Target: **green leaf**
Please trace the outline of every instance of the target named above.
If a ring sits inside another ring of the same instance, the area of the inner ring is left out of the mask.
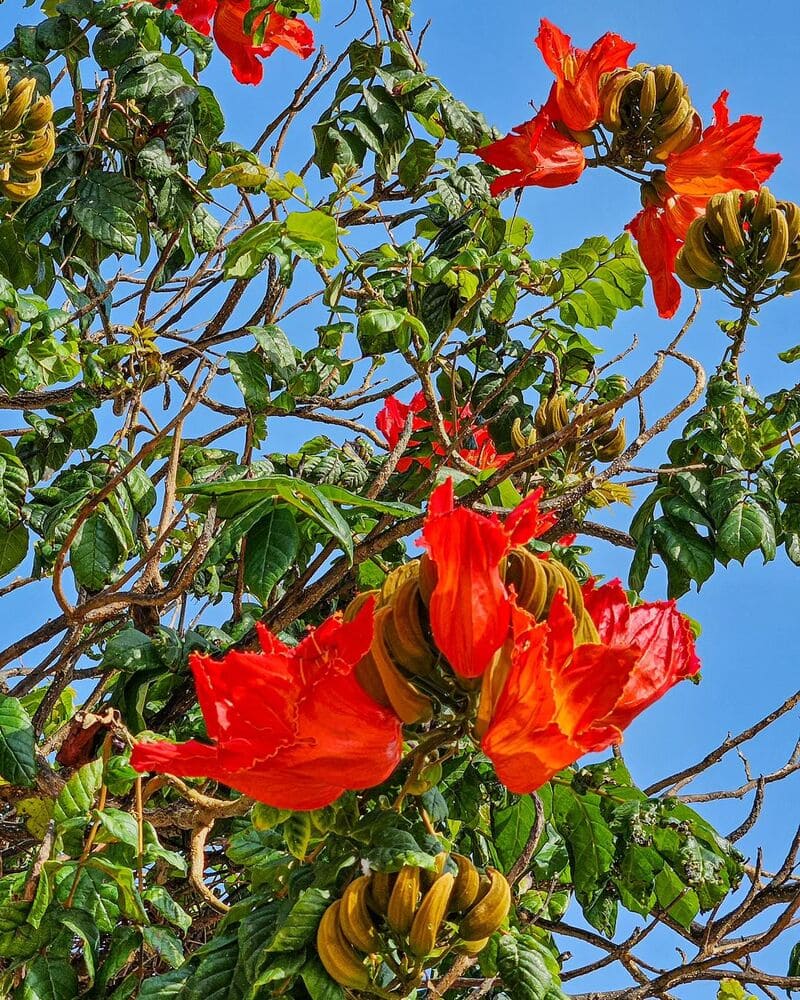
[[[433,855],[421,848],[411,833],[402,829],[390,828],[380,832],[375,838],[366,856],[372,867],[379,871],[396,872],[406,865],[431,869],[435,863]]]
[[[83,910],[73,907],[68,910],[61,910],[58,914],[58,920],[82,941],[82,956],[91,984],[95,978],[95,957],[99,950],[100,934],[91,914]]]
[[[303,891],[274,935],[266,950],[270,952],[285,952],[298,951],[312,941],[318,925],[331,900],[329,892],[316,888],[310,888]]]
[[[121,926],[114,929],[110,945],[105,954],[103,963],[98,972],[95,990],[98,997],[102,997],[106,985],[120,973],[127,965],[131,956],[140,945],[141,939],[138,929],[128,926]],[[144,995],[144,987],[154,980],[148,977],[143,984],[143,991],[140,995]]]
[[[530,935],[520,935],[504,934],[499,938],[497,960],[498,970],[509,995],[516,1000],[568,1000],[561,988],[558,965],[555,959],[540,942]]]
[[[309,212],[294,212],[287,215],[285,222],[285,229],[288,236],[295,240],[314,240],[322,246],[321,262],[328,266],[335,266],[338,262],[339,257],[338,246],[338,231],[336,223],[332,216],[317,210],[313,210]]]
[[[173,969],[179,967],[184,961],[183,947],[174,932],[168,928],[157,926],[147,926],[142,929],[143,940],[148,948],[167,963]]]
[[[284,383],[288,382],[297,365],[294,350],[285,333],[278,327],[274,325],[269,325],[264,327],[252,326],[247,327],[248,332],[254,336],[264,356],[265,364],[269,374]]]
[[[701,537],[691,525],[683,524],[679,527],[663,519],[659,519],[654,524],[654,536],[659,550],[663,556],[680,568],[687,577],[701,584],[710,578],[713,573],[715,560],[713,547],[709,541]]]
[[[95,820],[99,822],[101,831],[99,837],[100,841],[119,842],[134,847],[138,846],[138,826],[135,816],[118,809],[108,807],[102,811],[95,811]]]
[[[575,890],[581,904],[588,902],[611,869],[614,861],[616,843],[615,838],[601,811],[599,796],[578,794],[572,788],[559,785],[554,788],[554,802],[556,825],[567,845]]]
[[[345,994],[341,986],[329,976],[316,955],[312,955],[301,970],[301,976],[304,984],[312,1000],[344,1000]]]
[[[70,550],[70,561],[77,583],[91,591],[98,591],[108,582],[121,557],[117,534],[103,514],[98,513],[90,516],[82,525]]]
[[[717,1000],[755,1000],[754,996],[746,991],[743,985],[737,981],[732,979],[723,979],[720,984],[717,994]],[[787,989],[787,995],[791,996],[791,991]]]
[[[138,996],[138,1000],[186,1000],[186,991],[192,976],[192,968],[187,964],[179,969],[157,976],[146,978],[142,983]]]
[[[503,870],[507,873],[522,853],[532,832],[536,819],[536,809],[532,796],[524,795],[507,807],[494,813],[492,819],[493,843]]]
[[[172,897],[164,887],[155,885],[145,890],[143,897],[157,912],[161,916],[184,932],[188,931],[192,923],[192,918]]]
[[[236,995],[231,988],[234,980],[239,951],[237,938],[217,934],[200,951],[201,959],[196,968],[185,1000],[233,1000]]]
[[[723,522],[716,536],[717,545],[725,555],[743,563],[746,556],[762,545],[766,535],[766,523],[768,516],[757,504],[743,502],[736,505]]]
[[[7,574],[24,560],[28,550],[29,536],[27,526],[20,524],[8,530],[0,530],[0,576]]]
[[[182,492],[204,496],[229,497],[249,494],[254,504],[266,497],[277,497],[299,510],[315,521],[336,539],[351,560],[353,553],[352,534],[346,522],[320,489],[300,479],[279,475],[270,475],[254,479],[202,484],[185,488]]]
[[[690,887],[684,884],[682,880],[670,865],[666,864],[656,876],[654,883],[655,895],[660,907],[668,913],[670,917],[682,926],[688,928],[700,911],[700,905],[697,893]]]
[[[271,956],[272,960],[268,962],[265,968],[261,969],[253,984],[253,997],[259,996],[259,988],[274,983],[289,979],[301,971],[306,961],[306,951],[301,951]]]
[[[295,518],[291,510],[279,507],[274,509],[249,530],[246,536],[244,560],[244,580],[248,590],[265,604],[275,586],[291,567],[296,559],[300,542]]]
[[[261,413],[268,409],[270,402],[270,393],[268,383],[268,370],[263,359],[254,351],[248,352],[228,352],[227,355],[232,375],[242,393],[246,406],[255,413]]]
[[[306,855],[313,830],[310,815],[306,812],[296,812],[286,819],[282,827],[283,836],[289,852],[295,857],[302,860]]]
[[[0,693],[0,776],[11,784],[26,787],[33,787],[36,770],[35,753],[35,734],[28,714],[17,699]]]
[[[250,227],[244,234],[233,241],[226,249],[223,272],[225,278],[248,279],[254,277],[265,263],[266,259],[280,244],[283,228],[278,222],[267,222]]]
[[[141,196],[136,186],[124,176],[94,169],[79,183],[72,210],[75,220],[88,236],[121,253],[135,253],[138,232],[135,217],[141,206]]]
[[[603,236],[586,239],[579,248],[565,252],[561,257],[550,263],[561,273],[561,287],[559,295],[561,321],[570,326],[578,325],[593,329],[612,325],[619,311],[642,305],[645,280],[645,272],[630,237],[626,232],[611,244]]]
[[[507,275],[496,289],[495,300],[491,315],[493,321],[499,323],[507,323],[513,316],[516,309],[518,290],[518,281],[515,275]]]
[[[48,955],[35,958],[28,966],[22,993],[23,1000],[74,1000],[79,994],[77,973],[68,960]]]
[[[27,471],[10,444],[5,438],[0,438],[0,530],[6,531],[19,520],[21,507],[24,502],[29,480]]]
[[[98,759],[83,766],[71,776],[59,794],[55,804],[53,817],[57,824],[74,817],[80,817],[88,815],[101,784],[102,780],[103,765],[102,760]]]
[[[421,139],[414,139],[407,149],[398,166],[398,176],[402,184],[410,190],[415,189],[428,174],[436,159],[436,148],[430,143]]]

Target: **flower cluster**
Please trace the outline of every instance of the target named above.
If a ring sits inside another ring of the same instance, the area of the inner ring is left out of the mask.
[[[443,420],[444,431],[452,438],[468,431],[466,446],[459,449],[460,456],[476,468],[483,469],[499,468],[513,455],[498,453],[487,428],[482,425],[473,425],[471,408],[467,405],[460,409],[456,421]],[[389,449],[393,449],[400,439],[408,417],[412,414],[412,431],[429,431],[432,425],[425,415],[427,405],[423,392],[418,392],[407,405],[394,396],[389,396],[376,418],[376,426],[385,437]],[[397,467],[397,472],[405,472],[415,463],[427,468],[431,467],[431,455],[414,454],[400,458]],[[435,440],[431,445],[431,451],[442,458],[446,453],[444,447]],[[413,450],[420,447],[421,441],[411,439],[407,449]]]
[[[390,589],[416,621],[404,620],[390,601],[376,613],[373,595],[357,596],[345,618],[332,617],[292,649],[260,627],[261,653],[231,651],[220,660],[194,654],[190,661],[210,742],[138,742],[131,761],[136,769],[215,779],[279,808],[314,809],[334,801],[345,789],[364,789],[384,782],[399,762],[402,743],[401,715],[408,724],[430,716],[430,712],[407,711],[402,677],[390,660],[395,655],[413,670],[414,638],[417,652],[433,650],[433,656],[415,668],[443,672],[468,691],[480,689],[478,703],[469,697],[468,722],[503,783],[514,792],[533,791],[585,753],[602,750],[621,740],[623,728],[679,681],[699,671],[691,629],[672,601],[631,606],[618,580],[599,587],[592,581],[582,588],[565,566],[532,555],[524,546],[554,526],[554,516],[540,512],[541,490],[530,494],[504,521],[456,505],[451,478],[433,491],[420,542],[426,554],[413,564],[416,578],[402,572]]]
[[[660,317],[670,318],[680,305],[681,291],[675,276],[675,259],[691,223],[702,214],[710,196],[736,189],[755,190],[769,178],[782,157],[777,154],[760,154],[755,145],[763,119],[747,115],[731,123],[724,91],[714,106],[714,122],[703,131],[698,114],[680,96],[673,134],[648,154],[665,169],[643,173],[643,208],[629,224],[651,278]],[[587,165],[613,164],[615,147],[609,147],[605,134],[596,130],[600,126],[621,126],[615,110],[610,125],[602,99],[605,86],[614,78],[622,88],[617,87],[617,108],[626,83],[642,88],[639,70],[625,72],[633,46],[614,34],[606,34],[585,51],[572,47],[570,38],[546,20],[542,20],[536,42],[556,81],[545,104],[533,119],[515,128],[510,135],[477,151],[480,157],[503,172],[491,185],[495,195],[508,189],[532,185],[556,187],[577,182]],[[648,124],[637,106],[637,135]],[[592,145],[598,156],[588,162],[584,148]],[[656,95],[651,92],[647,108],[652,115]],[[627,158],[620,165],[631,168]]]
[[[671,601],[630,607],[619,580],[597,588],[592,580],[580,596],[597,635],[580,626],[563,587],[554,594],[547,617],[541,620],[519,604],[513,587],[504,582],[500,566],[512,550],[552,527],[552,518],[539,512],[540,493],[533,493],[503,522],[454,505],[450,479],[433,493],[422,542],[436,567],[436,583],[430,603],[431,632],[454,671],[465,678],[482,677],[481,697],[476,728],[484,751],[492,761],[501,781],[514,792],[531,792],[586,753],[602,750],[621,740],[624,727],[677,683],[701,669],[688,623]]]
[[[217,46],[229,60],[234,77],[241,83],[259,84],[263,77],[263,66],[259,60],[269,58],[280,46],[305,59],[313,52],[315,43],[312,31],[301,19],[282,16],[271,6],[256,18],[254,28],[264,27],[264,36],[261,44],[255,44],[251,35],[245,31],[244,21],[251,7],[250,0],[169,0],[169,5],[175,7],[178,14],[195,29],[205,35],[213,34]]]

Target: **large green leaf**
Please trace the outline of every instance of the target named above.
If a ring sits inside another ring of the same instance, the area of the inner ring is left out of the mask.
[[[9,530],[0,530],[0,576],[7,574],[24,560],[28,550],[29,540],[28,528],[24,524],[19,524]]]
[[[70,550],[70,561],[77,582],[82,586],[93,591],[100,590],[109,580],[112,573],[120,558],[120,551],[117,533],[104,515],[99,513],[90,516],[82,525]]]
[[[578,794],[570,787],[556,785],[554,792],[554,804],[556,824],[567,845],[576,894],[582,902],[587,902],[611,870],[614,861],[616,844],[614,836],[601,810],[600,796]]]
[[[534,936],[505,934],[499,940],[497,959],[500,975],[509,995],[516,1000],[569,1000],[561,989],[559,968],[554,956]]]
[[[23,1000],[72,1000],[79,995],[77,973],[67,959],[48,955],[35,958],[28,966],[22,993]]]
[[[5,532],[19,519],[21,506],[24,501],[28,485],[28,473],[23,464],[16,455],[13,448],[5,438],[0,438],[0,530]]]
[[[492,819],[493,843],[503,869],[506,873],[523,852],[536,820],[536,811],[533,799],[530,795],[524,795],[505,808],[495,812]]]
[[[654,525],[654,534],[659,550],[665,558],[675,564],[689,578],[701,584],[710,578],[713,573],[715,560],[713,545],[704,538],[689,524],[674,524],[664,519],[658,519]]]
[[[227,357],[229,362],[231,373],[243,395],[246,406],[255,413],[263,412],[268,408],[270,401],[270,394],[268,382],[268,371],[263,359],[254,351],[248,352],[228,352]]]
[[[54,817],[56,824],[75,817],[87,816],[91,809],[102,782],[103,765],[102,760],[98,759],[83,766],[71,776],[57,798],[54,809]]]
[[[316,888],[310,888],[302,892],[275,933],[267,948],[268,952],[285,952],[296,951],[306,946],[313,938],[321,918],[331,901],[330,892]]]
[[[299,536],[295,518],[291,510],[283,507],[276,507],[247,532],[244,559],[244,580],[248,590],[265,604],[277,583],[293,565],[299,548]]]
[[[141,195],[135,185],[124,176],[93,168],[79,184],[72,209],[75,220],[88,236],[121,253],[134,253],[136,249],[137,229],[135,217],[141,206]]]
[[[36,771],[35,752],[35,734],[28,714],[16,698],[0,693],[0,776],[11,784],[29,787],[33,785]]]
[[[249,498],[253,504],[259,502],[265,497],[273,497],[284,501],[299,510],[318,523],[337,540],[351,559],[353,554],[353,538],[347,523],[321,489],[299,479],[280,475],[271,475],[253,479],[203,484],[185,488],[184,492],[203,496],[232,497],[243,494]]]
[[[333,217],[317,210],[313,210],[309,212],[294,212],[287,215],[285,222],[286,235],[295,240],[311,240],[320,244],[322,251],[320,258],[323,264],[334,267],[338,261],[338,232],[336,223]]]
[[[746,556],[761,546],[766,538],[768,527],[768,516],[762,508],[753,503],[742,502],[736,505],[723,522],[716,536],[717,544],[724,554],[743,563]]]
[[[316,955],[311,955],[301,970],[301,977],[311,1000],[344,1000],[345,994],[341,986],[332,979],[327,973]]]

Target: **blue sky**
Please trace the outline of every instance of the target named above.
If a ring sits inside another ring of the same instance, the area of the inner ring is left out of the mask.
[[[638,44],[633,60],[670,63],[685,77],[700,113],[710,119],[710,106],[722,89],[729,89],[731,114],[756,113],[765,117],[759,148],[782,153],[784,158],[770,185],[779,197],[800,200],[800,145],[795,66],[800,44],[800,16],[791,0],[774,0],[768,4],[675,1],[659,5],[636,2],[540,2],[509,0],[502,5],[471,0],[417,0],[416,28],[433,18],[423,52],[431,70],[459,97],[503,131],[531,116],[529,101],[543,102],[552,80],[532,43],[540,16],[550,17],[583,48],[609,29]],[[720,570],[699,594],[687,595],[681,606],[704,626],[699,645],[704,667],[701,686],[682,685],[630,728],[624,748],[629,765],[641,785],[699,758],[730,731],[739,731],[776,706],[798,686],[796,624],[800,571],[782,557],[764,568],[756,555],[744,566]],[[589,171],[579,185],[556,191],[528,190],[520,210],[537,228],[533,251],[544,257],[573,246],[593,233],[617,234],[638,208],[638,191],[619,177]],[[264,85],[248,89],[235,84],[223,58],[215,57],[203,80],[217,91],[229,121],[227,136],[246,144],[254,138],[302,77],[305,67],[290,54],[280,52],[267,63]],[[798,380],[795,373],[776,359],[776,353],[800,342],[800,295],[771,306],[752,335],[743,366],[763,394]],[[627,315],[613,331],[603,330],[592,337],[613,356],[637,333],[642,345],[630,371],[642,371],[678,326],[658,319],[648,293],[645,309]],[[758,839],[746,838],[742,847],[752,854],[762,841],[772,862],[787,845],[793,831],[792,799],[776,793],[768,801]],[[684,348],[712,366],[724,347],[714,319],[730,315],[725,304],[709,296],[699,320]],[[789,717],[751,752],[754,773],[778,767],[790,753],[797,729],[797,717]],[[331,26],[351,4],[326,0],[318,39],[334,57],[365,24],[360,15],[340,30]],[[41,610],[20,594],[3,614],[4,632],[16,635],[40,621]],[[686,385],[686,373],[676,365],[651,396],[650,413],[668,408]],[[626,576],[628,557],[599,545],[591,562],[597,573]],[[8,2],[0,14],[0,34],[6,37],[15,21],[33,22],[33,12]],[[289,142],[281,164],[284,170],[295,167],[307,157],[307,134]],[[747,807],[741,805],[709,812],[724,832],[738,825]],[[791,941],[770,951],[774,971],[782,974]],[[738,780],[742,766],[735,760],[720,770],[722,782]],[[663,595],[664,579],[660,571],[651,575],[648,597]],[[649,463],[658,464],[667,440],[650,449]],[[268,443],[268,450],[281,450],[280,425]],[[714,996],[710,985],[688,996]],[[796,801],[800,785],[796,777],[791,785]]]

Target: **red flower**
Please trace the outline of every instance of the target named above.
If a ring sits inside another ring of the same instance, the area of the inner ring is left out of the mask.
[[[637,242],[640,255],[652,282],[654,295],[659,315],[663,318],[671,318],[678,309],[681,299],[681,287],[674,274],[676,257],[682,243],[669,226],[663,206],[649,204],[626,226]]]
[[[552,121],[549,108],[545,106],[533,119],[513,129],[512,134],[476,151],[477,155],[490,164],[506,172],[491,183],[491,192],[494,197],[509,189],[535,185],[544,187],[553,188],[575,183],[581,175],[585,167],[585,157],[582,147],[575,141],[561,133]]]
[[[630,607],[619,580],[595,589],[594,580],[584,588],[584,601],[600,635],[600,643],[575,644],[575,619],[562,592],[556,593],[547,621],[538,624],[526,610],[512,607],[513,643],[508,643],[493,668],[496,676],[483,686],[479,716],[483,721],[481,747],[493,763],[500,779],[511,791],[519,794],[533,791],[586,753],[601,751],[622,739],[622,731],[639,714],[681,680],[696,674],[700,666],[689,624],[670,601]],[[497,676],[503,685],[498,693]]]
[[[557,78],[548,105],[552,105],[552,117],[562,122],[573,131],[589,130],[599,121],[600,112],[599,93],[601,75],[627,65],[628,59],[635,46],[614,33],[606,33],[586,51],[577,49],[571,45],[571,38],[546,19],[542,18],[536,43],[547,65]]]
[[[554,596],[548,620],[540,624],[526,611],[515,606],[512,614],[513,644],[507,678],[491,714],[491,719],[481,742],[481,748],[492,761],[500,781],[514,793],[521,794],[538,789],[558,772],[587,753],[602,750],[621,739],[621,732],[609,719],[624,690],[639,654],[634,649],[619,649],[597,644],[574,645],[575,620],[561,591]]]
[[[421,391],[416,393],[409,404],[402,403],[394,394],[387,397],[383,407],[376,417],[376,426],[385,437],[389,450],[394,449],[399,441],[409,413],[413,413],[412,430],[430,429],[430,422],[416,415],[427,409],[424,395]],[[401,457],[396,467],[398,472],[406,472],[415,460],[426,467],[430,467],[430,458],[426,456],[417,458]],[[409,440],[408,449],[419,447],[419,441]]]
[[[731,124],[727,105],[728,91],[723,91],[713,108],[715,116],[714,123],[705,130],[701,139],[683,152],[670,154],[666,164],[666,180],[676,194],[707,198],[716,193],[723,193],[734,189],[755,190],[769,178],[782,158],[779,154],[762,154],[756,150],[755,145],[762,123],[762,117],[748,115]]]
[[[592,579],[583,588],[585,606],[597,628],[602,642],[614,648],[637,647],[641,653],[623,693],[612,714],[613,723],[621,729],[627,726],[633,718],[660,698],[679,681],[698,674],[701,665],[695,650],[694,636],[686,617],[678,611],[674,601],[661,601],[630,607],[620,580],[614,580],[598,588]]]
[[[421,391],[414,396],[409,404],[404,404],[394,396],[387,397],[383,409],[376,415],[376,425],[386,439],[388,448],[392,449],[397,445],[409,414],[413,413],[412,430],[431,430],[431,422],[419,415],[428,408],[424,395]],[[512,454],[501,454],[497,452],[486,426],[476,426],[470,430],[471,443],[475,446],[459,449],[459,455],[478,469],[497,468],[511,458]],[[415,461],[427,469],[431,467],[431,457],[427,455],[401,457],[396,467],[398,472],[406,472]],[[459,429],[450,420],[443,420],[444,428],[451,437],[457,436]],[[472,419],[470,407],[466,406],[460,410],[459,421],[467,422]],[[434,454],[444,456],[447,452],[439,442],[432,442],[431,447]],[[422,442],[411,439],[408,444],[408,449],[418,448]]]
[[[244,31],[244,19],[250,8],[250,0],[174,0],[178,14],[197,30],[206,35],[211,33],[213,20],[213,34],[218,47],[229,58],[234,76],[241,83],[259,84],[263,77],[263,68],[259,59],[269,58],[279,46],[285,48],[306,59],[314,49],[314,36],[308,25],[296,18],[288,18],[276,13],[273,7],[268,7],[256,21],[256,25],[267,20],[263,44],[255,45],[251,36]]]
[[[556,520],[553,514],[540,515],[538,507],[542,494],[541,488],[530,494],[502,523],[497,516],[487,517],[463,507],[454,507],[453,481],[449,478],[432,493],[420,544],[425,548],[436,569],[436,581],[429,604],[431,628],[436,644],[458,675],[469,678],[481,676],[493,656],[506,640],[511,616],[511,603],[500,573],[501,561],[510,550],[545,532]]]
[[[280,809],[311,810],[331,803],[346,790],[376,786],[390,775],[400,760],[402,741],[400,721],[393,712],[378,705],[359,685],[354,674],[355,665],[366,654],[372,640],[374,600],[368,600],[350,624],[331,618],[291,649],[259,625],[262,653],[230,652],[219,660],[196,654],[189,659],[211,744],[193,740],[180,744],[144,741],[135,744],[130,763],[139,771],[156,770],[179,776],[211,778]]]

